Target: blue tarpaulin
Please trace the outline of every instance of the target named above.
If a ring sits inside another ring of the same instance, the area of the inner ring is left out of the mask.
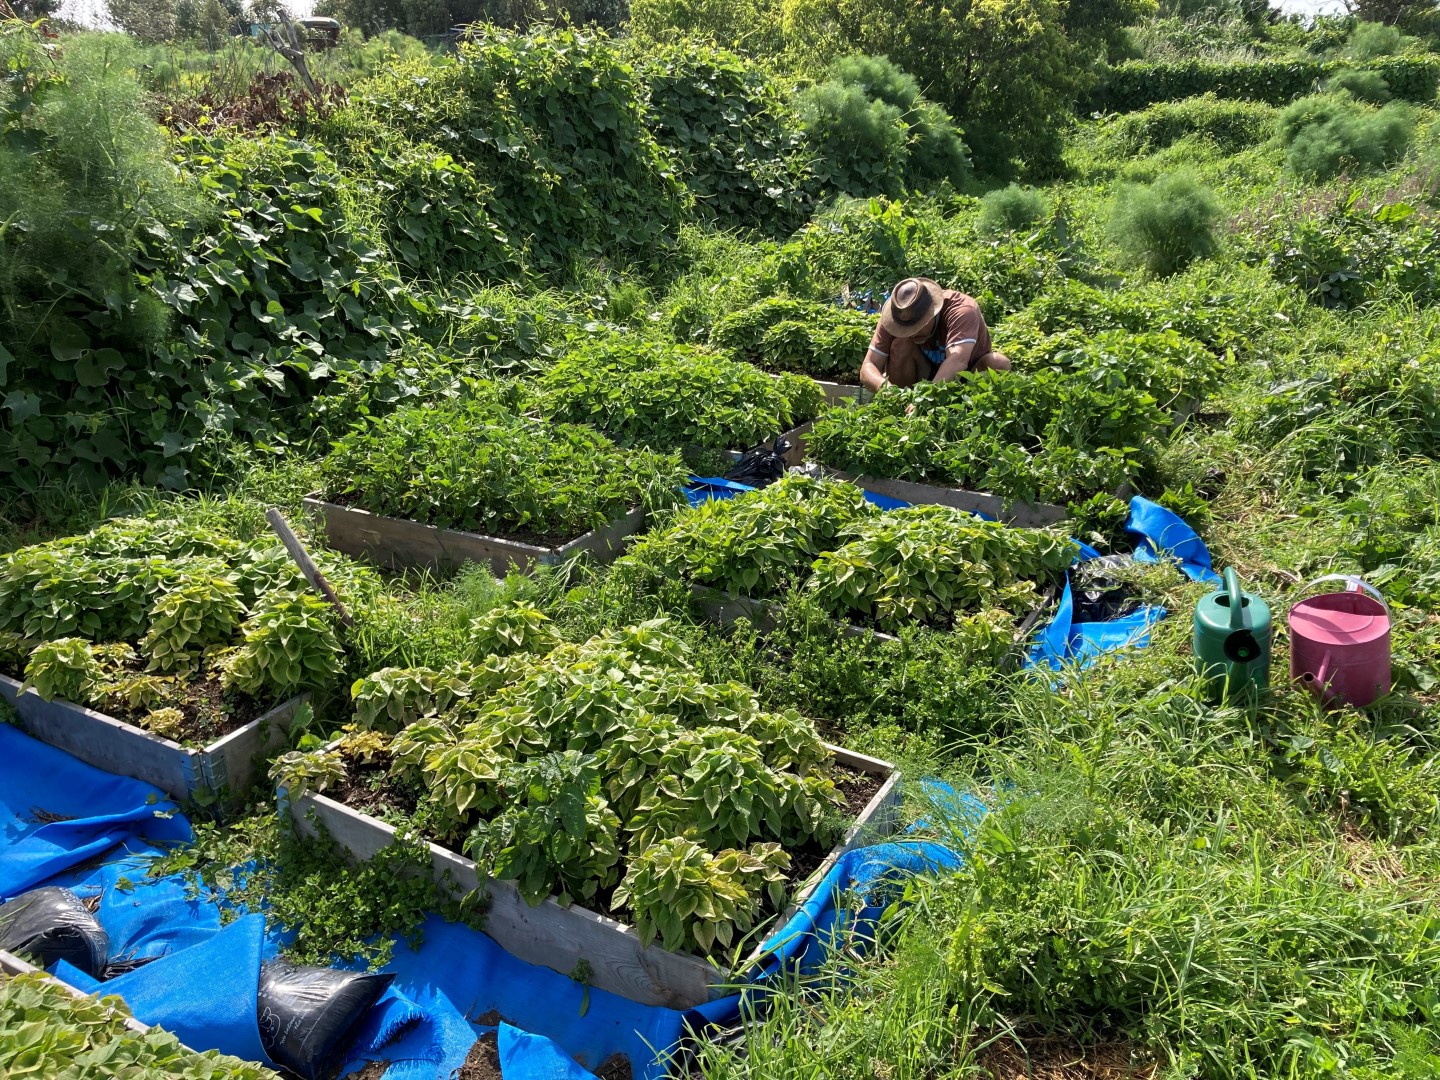
[[[0,722],[0,765],[4,769],[0,792],[0,900],[13,897],[70,868],[80,865],[125,843],[182,842],[192,839],[189,824],[165,794],[152,786],[106,773],[25,735],[21,730]]]
[[[1075,622],[1073,591],[1068,577],[1056,614],[1050,624],[1038,632],[1026,666],[1044,666],[1057,671],[1069,663],[1088,667],[1103,652],[1148,644],[1152,626],[1168,613],[1162,607],[1146,604],[1127,616],[1102,622]],[[1219,582],[1205,544],[1189,525],[1171,511],[1137,495],[1131,500],[1126,529],[1137,536],[1137,547],[1132,557],[1141,563],[1173,559],[1185,575],[1194,581]],[[1100,552],[1082,543],[1078,563],[1100,557]]]
[[[692,476],[684,489],[689,504],[693,507],[708,501],[720,501],[730,499],[742,494],[758,490],[754,487],[717,477],[696,477]],[[884,511],[909,506],[907,502],[865,490],[864,498]]]
[[[188,1045],[265,1061],[255,1012],[260,960],[277,954],[282,939],[261,913],[242,913],[227,925],[214,899],[193,896],[182,877],[147,878],[146,870],[160,850],[146,842],[188,842],[189,823],[145,783],[102,773],[8,726],[0,725],[0,805],[11,822],[0,838],[0,871],[10,883],[5,899],[42,884],[62,885],[99,902],[94,913],[111,938],[111,956],[152,961],[102,984],[61,962],[54,972],[82,989],[122,995],[139,1019],[175,1031]],[[665,1074],[665,1058],[688,1032],[739,1018],[741,993],[688,1012],[643,1006],[515,959],[479,931],[431,915],[424,925],[419,949],[398,942],[390,965],[395,981],[366,1019],[352,1047],[348,1070],[372,1059],[391,1062],[386,1074],[394,1080],[438,1080],[460,1066],[480,1032],[498,1028],[499,1051],[506,1080],[584,1080],[616,1054],[627,1056],[638,1078],[657,1080]],[[898,882],[913,874],[953,869],[959,861],[944,845],[902,841],[858,849],[844,855],[807,904],[765,943],[770,954],[751,976],[755,987],[782,968],[804,972],[818,967],[838,938],[850,949],[867,941],[880,912],[895,898]],[[24,823],[32,805],[106,824],[62,833],[38,846],[37,828]],[[85,810],[92,792],[106,814]],[[841,907],[844,895],[859,901]]]

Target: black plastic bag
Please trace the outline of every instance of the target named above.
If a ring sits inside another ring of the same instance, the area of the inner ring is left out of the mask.
[[[772,444],[762,443],[746,451],[732,469],[725,474],[724,479],[762,489],[784,477],[787,466],[785,456],[790,448],[788,441],[778,436]]]
[[[257,996],[257,1014],[262,1044],[271,1061],[307,1080],[327,1080],[343,1062],[343,1053],[356,1026],[394,979],[394,974],[371,974],[316,967],[298,967],[282,961],[262,965]]]
[[[61,959],[94,978],[100,978],[105,967],[109,946],[108,935],[82,901],[70,890],[57,887],[44,887],[29,891],[0,906],[0,950],[24,956],[39,966],[48,967]]]
[[[1130,615],[1141,606],[1138,598],[1128,585],[1113,575],[1112,570],[1131,561],[1130,556],[1112,555],[1081,562],[1072,575],[1073,618],[1076,623],[1108,621]]]

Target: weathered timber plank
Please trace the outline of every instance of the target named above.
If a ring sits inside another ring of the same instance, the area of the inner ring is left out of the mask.
[[[328,544],[337,550],[393,570],[424,568],[445,572],[456,569],[468,562],[489,563],[496,574],[502,577],[514,567],[524,572],[536,565],[559,563],[574,553],[584,551],[601,562],[613,560],[623,549],[625,541],[643,528],[645,513],[637,508],[600,529],[585,534],[556,549],[377,515],[364,510],[325,502],[317,492],[303,499],[304,505],[323,516]]]
[[[83,999],[90,996],[77,988],[37,968],[11,953],[0,949],[0,975],[11,977],[23,975],[38,975],[45,980],[58,986],[71,996],[78,999]],[[124,1025],[130,1030],[138,1034],[147,1034],[151,1028],[130,1016],[125,1016],[123,1020]]]
[[[284,744],[292,716],[309,695],[299,695],[202,749],[191,748],[66,700],[44,701],[33,688],[20,693],[20,682],[0,675],[0,697],[15,707],[23,731],[95,767],[150,783],[178,799],[190,799],[200,792],[217,793],[224,787],[235,793],[252,783],[256,758]]]
[[[774,602],[735,596],[715,588],[691,583],[691,590],[701,611],[706,618],[723,626],[729,626],[743,617],[763,632],[775,628]],[[849,637],[869,637],[882,641],[898,641],[895,636],[870,628],[834,620],[836,627]]]
[[[584,960],[591,968],[590,984],[644,1004],[684,1009],[711,999],[711,986],[722,977],[718,969],[704,960],[641,945],[633,928],[574,905],[562,908],[552,897],[531,908],[511,882],[493,880],[478,872],[473,862],[432,843],[429,847],[433,874],[457,897],[478,890],[488,896],[484,930],[495,942],[519,959],[569,975]],[[363,862],[394,842],[394,828],[321,795],[306,795],[291,807],[298,828],[313,836],[316,822],[323,825],[338,843]]]
[[[227,790],[231,793],[243,792],[256,780],[257,764],[263,769],[265,761],[288,744],[289,729],[294,716],[310,695],[305,693],[288,700],[250,723],[208,745],[198,759],[204,784],[212,793]]]
[[[0,695],[16,708],[20,727],[34,737],[100,769],[145,781],[180,799],[189,795],[202,781],[196,758],[199,752],[84,707],[63,700],[45,702],[33,688],[20,692],[20,682],[0,675]]]

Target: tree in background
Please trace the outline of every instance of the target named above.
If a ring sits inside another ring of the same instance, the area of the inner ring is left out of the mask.
[[[178,25],[177,16],[177,3],[173,0],[106,0],[107,9],[111,19],[117,27],[145,43],[154,43],[171,40],[175,37]]]
[[[546,20],[565,20],[578,24],[596,24],[609,27],[618,26],[626,16],[625,0],[320,0],[315,13],[332,17],[369,35],[393,29],[421,38],[443,35],[455,26],[478,22],[487,22],[522,30]]]
[[[1121,60],[1128,51],[1129,43],[1126,28],[1152,17],[1158,12],[1157,0],[1069,0],[1064,14],[1064,30],[1079,55],[1094,62]]]
[[[678,35],[708,40],[718,45],[752,56],[776,57],[784,48],[781,0],[630,0],[630,31],[638,40],[662,43],[672,40]],[[838,47],[821,60],[821,64],[841,51]]]
[[[925,95],[945,109],[964,130],[978,174],[1004,177],[1022,167],[1041,173],[1059,163],[1060,132],[1070,118],[1075,97],[1089,81],[1063,31],[1063,0],[964,0],[918,5],[911,0],[783,0],[782,21],[787,53],[801,69],[820,70],[835,55],[857,51],[887,56],[898,66],[914,75]]]
[[[9,5],[14,14],[22,19],[31,20],[57,15],[63,0],[9,0]]]

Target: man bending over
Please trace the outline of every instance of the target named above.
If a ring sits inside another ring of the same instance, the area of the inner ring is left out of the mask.
[[[861,366],[860,382],[868,391],[877,392],[886,384],[905,388],[923,380],[945,383],[963,371],[1009,370],[1012,364],[1004,354],[994,351],[981,309],[974,298],[960,291],[946,290],[929,278],[909,278],[897,284],[881,310],[880,320]]]

